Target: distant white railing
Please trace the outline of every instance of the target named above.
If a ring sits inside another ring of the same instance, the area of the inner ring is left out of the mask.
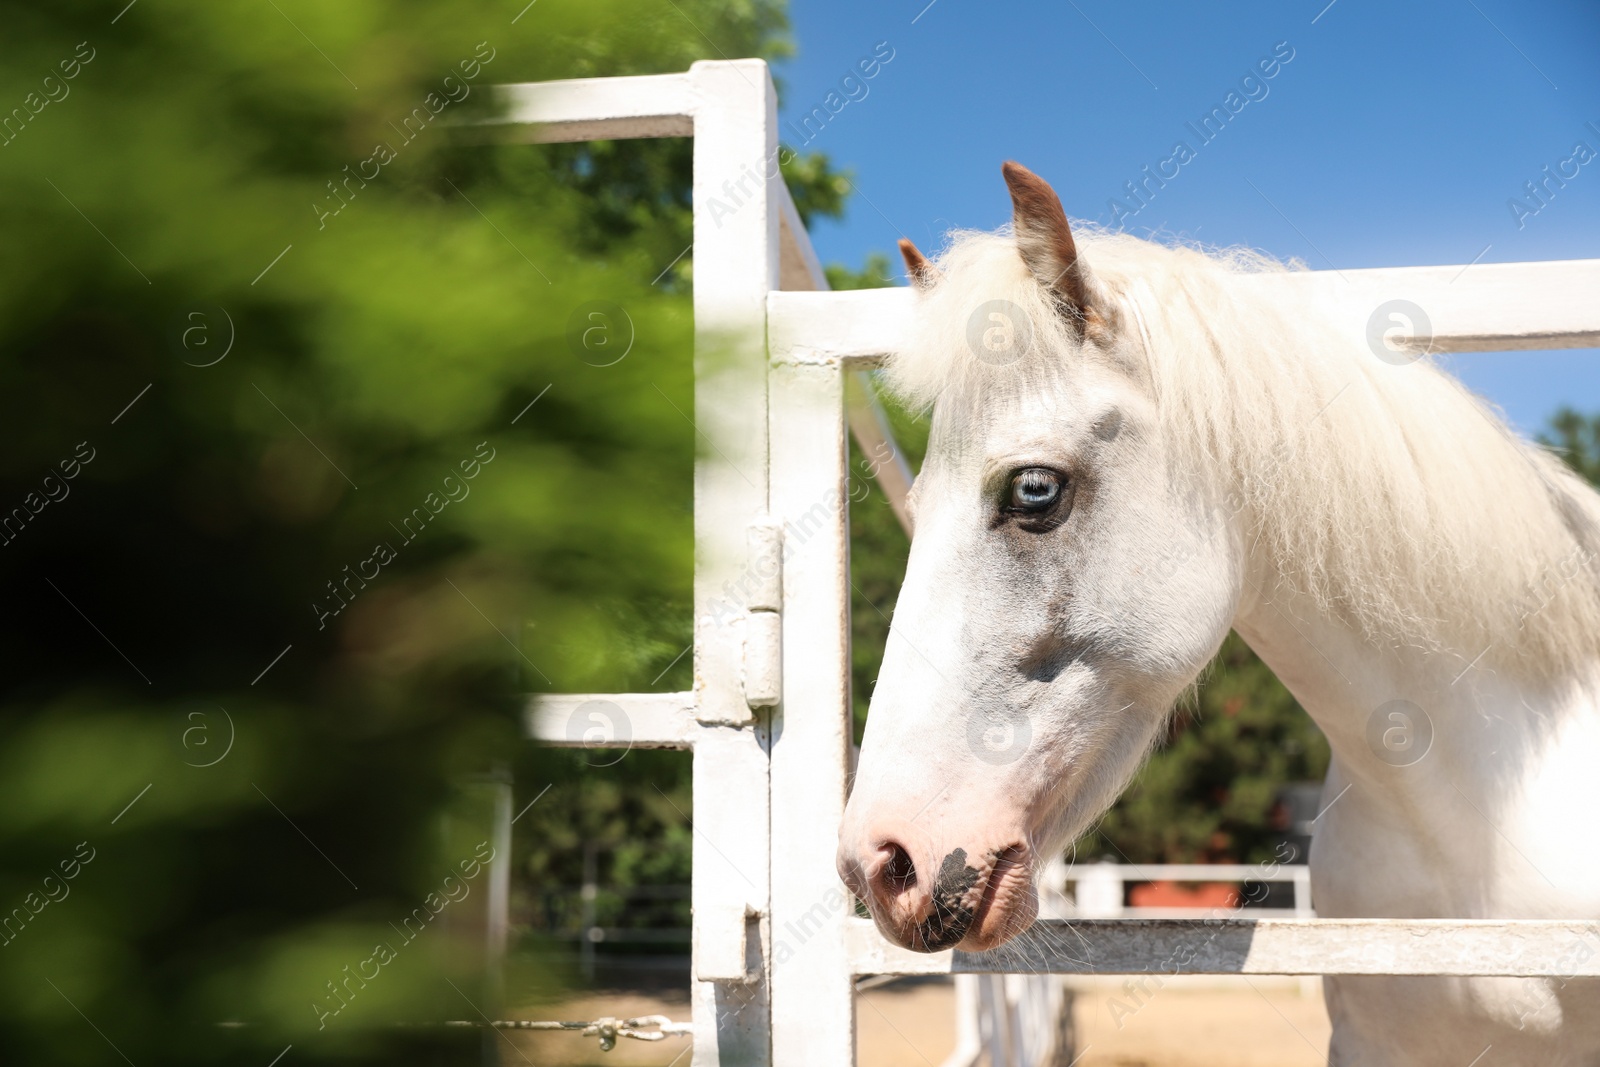
[[[1075,888],[1065,895],[1067,902],[1064,913],[1046,918],[1112,919],[1117,918],[1176,919],[1220,918],[1219,912],[1236,912],[1247,908],[1250,918],[1313,917],[1309,866],[1301,864],[1121,864],[1103,862],[1065,867],[1059,877]],[[1176,882],[1213,883],[1292,884],[1295,902],[1291,908],[1272,908],[1260,905],[1244,891],[1231,907],[1177,907],[1133,906],[1124,903],[1127,884]]]

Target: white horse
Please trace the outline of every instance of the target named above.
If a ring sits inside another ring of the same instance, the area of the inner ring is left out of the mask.
[[[891,941],[918,950],[992,948],[1027,926],[1037,911],[1031,870],[1087,830],[1131,780],[1170,711],[1235,628],[1326,732],[1333,754],[1310,860],[1317,911],[1332,917],[1600,918],[1600,851],[1588,823],[1600,809],[1600,497],[1427,361],[1385,361],[1320,309],[1285,305],[1267,273],[1286,269],[1253,254],[1211,255],[1103,233],[1074,238],[1053,189],[1021,166],[1005,165],[1015,213],[1012,235],[959,234],[936,264],[901,242],[918,295],[916,339],[887,371],[900,394],[933,410],[929,451],[911,497],[916,532],[841,834],[839,869]],[[1600,1063],[1600,990],[1594,980],[1342,977],[1326,981],[1333,1064],[1473,1064],[1566,1065]]]

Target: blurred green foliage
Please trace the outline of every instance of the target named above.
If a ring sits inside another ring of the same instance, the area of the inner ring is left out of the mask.
[[[1585,415],[1570,407],[1562,407],[1552,414],[1544,431],[1536,434],[1536,441],[1554,451],[1577,473],[1593,485],[1600,486],[1600,415]]]
[[[882,287],[895,284],[890,271],[890,261],[887,254],[880,252],[870,252],[862,269],[856,270],[842,264],[829,264],[823,269],[832,290],[851,290]]]
[[[0,502],[10,625],[0,733],[0,908],[17,908],[0,951],[0,1047],[16,1062],[267,1063],[292,1042],[296,1062],[467,1062],[478,1037],[393,1029],[392,1022],[474,1017],[481,996],[469,912],[486,893],[462,868],[483,836],[482,793],[462,784],[501,763],[517,763],[519,810],[545,783],[556,785],[516,826],[524,874],[548,873],[548,850],[592,832],[634,842],[615,862],[625,879],[686,879],[688,794],[683,761],[631,755],[627,789],[588,784],[570,755],[530,752],[519,736],[520,693],[533,689],[684,687],[691,550],[691,318],[688,300],[688,143],[532,147],[474,143],[461,122],[484,113],[490,83],[679,70],[717,54],[780,56],[789,47],[781,3],[629,0],[233,5],[70,1],[2,5],[0,263]],[[594,300],[622,308],[605,323],[630,357],[605,367],[570,339],[575,313]],[[826,160],[796,160],[817,212],[841,206]],[[400,928],[448,885],[467,891],[412,941]],[[536,966],[513,995],[547,989]]]

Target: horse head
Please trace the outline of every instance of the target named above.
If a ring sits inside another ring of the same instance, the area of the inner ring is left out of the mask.
[[[1139,315],[1126,296],[1083,262],[1056,192],[1024,167],[1008,162],[1003,171],[1012,197],[1014,239],[982,234],[961,240],[936,264],[901,242],[917,298],[915,341],[889,374],[905,393],[932,403],[930,444],[911,498],[915,534],[841,832],[838,870],[890,940],[915,950],[990,949],[1026,927],[1038,912],[1033,866],[1083,833],[1121,792],[1158,736],[1167,711],[1214,654],[1230,627],[1239,595],[1241,546],[1219,487],[1174,464],[1158,413],[1153,376]]]

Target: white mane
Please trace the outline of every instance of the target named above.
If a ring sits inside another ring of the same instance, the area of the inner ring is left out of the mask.
[[[1412,645],[1471,659],[1542,670],[1595,661],[1600,652],[1600,498],[1548,453],[1516,437],[1495,412],[1425,358],[1401,367],[1384,362],[1319,309],[1286,305],[1264,286],[1241,284],[1241,276],[1291,269],[1253,252],[1209,253],[1088,230],[1077,232],[1078,248],[1100,290],[1120,307],[1133,300],[1150,335],[1149,372],[1177,477],[1220,477],[1247,530],[1290,587],[1353,623],[1380,646]],[[1085,348],[1022,262],[1008,234],[959,233],[937,263],[943,278],[919,298],[918,337],[886,370],[891,386],[914,404],[931,405],[943,391],[996,383],[996,369],[980,364],[966,340],[969,315],[986,300],[1005,299],[1023,309],[1034,329],[1033,355],[1005,368],[1007,385],[1049,388]],[[1138,351],[1140,327],[1122,315],[1119,330]]]

